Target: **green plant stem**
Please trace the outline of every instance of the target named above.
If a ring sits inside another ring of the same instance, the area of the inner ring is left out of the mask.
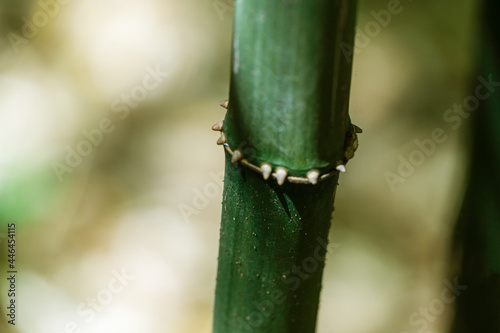
[[[352,45],[354,33],[355,1],[308,0],[273,1],[265,0],[237,0],[235,10],[231,82],[229,107],[224,123],[224,129],[230,148],[240,149],[247,160],[257,165],[266,162],[275,168],[279,166],[287,169],[289,175],[304,176],[310,169],[316,169],[323,173],[331,171],[344,159],[345,139],[351,127],[348,108],[352,59],[346,58],[339,47],[342,42]],[[213,332],[218,333],[261,332],[314,332],[315,328],[328,235],[338,174],[315,185],[285,183],[279,187],[274,179],[264,180],[260,174],[231,161],[230,155],[226,152],[226,163]]]
[[[500,93],[497,87],[485,100],[481,100],[478,110],[472,115],[473,127],[473,135],[472,152],[467,189],[455,233],[455,249],[461,259],[461,270],[458,282],[468,288],[457,298],[456,311],[452,333],[471,333],[475,332],[496,333],[500,331],[500,194],[500,115]],[[481,48],[480,66],[481,76],[486,78],[490,77],[495,82],[500,82],[500,67],[498,61],[500,54],[500,27],[498,23],[500,16],[500,3],[495,0],[485,0],[483,4],[483,16],[480,21],[484,24],[481,34],[483,41]]]

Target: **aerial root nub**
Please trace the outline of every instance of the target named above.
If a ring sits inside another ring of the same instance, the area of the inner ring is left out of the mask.
[[[223,133],[221,133],[221,135],[217,141],[218,146],[219,145],[223,145],[227,143],[227,138],[225,134]]]
[[[224,100],[220,102],[220,106],[226,109],[228,109],[228,100]]]
[[[278,167],[276,171],[276,177],[278,185],[280,185],[280,186],[284,184],[285,180],[287,177],[288,173],[286,169],[282,167]]]
[[[223,121],[219,121],[221,122],[218,122],[212,126],[212,130],[215,131],[222,131],[223,129]]]
[[[264,180],[268,180],[271,175],[272,171],[272,166],[270,164],[266,163],[262,163],[260,168],[261,168],[262,173]]]
[[[307,177],[310,183],[314,185],[318,183],[319,176],[319,172],[318,171],[313,169],[314,170],[310,170],[307,174]]]
[[[231,162],[234,163],[240,161],[243,157],[243,155],[240,150],[236,149],[236,151],[235,149],[231,158]]]

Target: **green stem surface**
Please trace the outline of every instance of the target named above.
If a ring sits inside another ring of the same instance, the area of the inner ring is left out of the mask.
[[[454,323],[452,333],[471,333],[475,332],[494,333],[500,332],[500,173],[500,93],[499,89],[500,75],[500,66],[498,60],[500,56],[500,3],[495,0],[487,0],[482,2],[483,10],[481,21],[484,25],[481,31],[482,40],[479,69],[484,82],[491,81],[488,85],[488,97],[480,100],[479,108],[470,116],[473,125],[472,150],[467,188],[455,232],[455,250],[461,260],[461,269],[458,279],[458,284],[468,287],[457,297]]]
[[[257,165],[267,162],[274,167],[285,167],[290,175],[303,176],[311,169],[327,172],[333,170],[338,162],[343,160],[346,137],[350,124],[348,105],[352,59],[346,58],[340,48],[341,42],[352,46],[354,33],[355,1],[311,0],[237,0],[235,8],[231,84],[228,110],[224,123],[224,130],[231,148],[241,150],[245,158]],[[338,174],[315,185],[285,183],[279,187],[274,179],[264,180],[260,174],[231,161],[230,155],[226,152],[226,166],[213,331],[217,333],[261,332],[300,332],[313,333],[315,329],[322,275]]]

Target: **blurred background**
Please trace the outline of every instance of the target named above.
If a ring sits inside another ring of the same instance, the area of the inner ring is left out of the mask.
[[[6,324],[8,280],[0,282],[0,332],[39,333],[165,333],[210,333],[216,271],[222,190],[223,150],[215,144],[218,136],[210,130],[212,124],[223,119],[224,111],[217,104],[228,96],[233,3],[229,0],[79,0],[1,1],[0,12],[0,237],[4,254],[8,222],[17,224],[18,305],[16,326]],[[359,5],[357,46],[355,55],[350,113],[353,122],[363,128],[359,149],[340,180],[329,241],[342,245],[327,258],[317,333],[357,333],[418,332],[418,328],[409,317],[439,299],[446,280],[454,281],[449,274],[451,238],[463,196],[469,150],[467,117],[456,129],[444,117],[447,110],[474,93],[475,67],[479,17],[476,0],[401,0],[401,10],[382,25],[375,14],[387,9],[390,1],[362,0]],[[427,332],[446,332],[453,315],[454,304],[448,304],[428,322]],[[423,149],[415,142],[428,142],[436,129],[442,129],[446,138]],[[7,268],[7,255],[1,255],[2,278]]]

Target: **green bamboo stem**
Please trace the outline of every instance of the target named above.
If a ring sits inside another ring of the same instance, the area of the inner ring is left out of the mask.
[[[332,172],[338,164],[345,164],[346,137],[351,137],[352,128],[347,109],[348,105],[352,62],[341,54],[340,43],[352,44],[354,35],[355,1],[308,0],[273,1],[267,0],[237,0],[235,6],[231,83],[228,112],[224,121],[224,134],[231,149],[239,149],[245,159],[257,166],[265,162],[275,168],[284,167],[290,176],[304,177],[312,168],[322,173]],[[264,180],[261,174],[232,161],[227,151],[213,331],[217,333],[260,332],[315,332],[316,321],[323,269],[338,172],[315,185],[286,183],[280,187],[274,179]]]
[[[477,111],[472,115],[473,127],[473,140],[468,185],[455,233],[455,249],[461,258],[461,271],[459,277],[459,283],[468,287],[457,299],[456,310],[452,333],[471,333],[475,332],[496,333],[500,331],[500,196],[499,190],[500,185],[500,93],[496,84],[500,81],[500,67],[498,61],[500,54],[500,27],[498,23],[500,16],[500,3],[495,0],[485,0],[481,21],[484,25],[482,33],[482,42],[479,68],[482,76],[491,77],[495,84],[495,89],[487,99],[481,102]]]

